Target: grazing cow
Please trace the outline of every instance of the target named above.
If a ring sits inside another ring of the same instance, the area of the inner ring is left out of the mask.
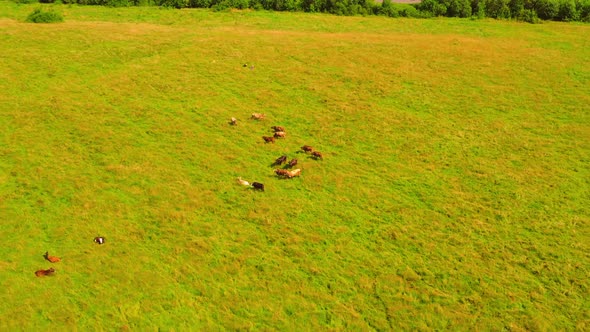
[[[277,176],[282,177],[289,177],[289,172],[287,170],[281,169],[275,169],[274,172],[275,172]]]
[[[50,268],[46,270],[39,270],[35,272],[35,274],[37,277],[48,276],[53,275],[55,271],[55,269],[54,268]]]
[[[262,137],[266,143],[273,143],[275,142],[275,138],[274,137],[262,136]]]
[[[234,117],[232,117],[229,123],[232,125],[235,125],[233,126],[237,125],[237,119]]]
[[[105,240],[105,238],[103,237],[96,237],[95,239],[94,237],[94,242],[101,245],[102,244],[104,244]]]
[[[44,258],[49,261],[53,263],[59,262],[60,260],[60,258],[54,256],[50,256],[47,251],[44,255]]]
[[[286,178],[292,178],[300,175],[301,171],[301,169],[297,169],[290,171],[283,169],[275,169],[275,172],[278,176]]]
[[[291,168],[296,165],[297,165],[298,161],[297,159],[293,159],[284,167],[289,168]]]
[[[322,153],[318,151],[314,151],[311,156],[315,159],[320,159],[324,160],[323,159]]]
[[[265,118],[265,114],[259,113],[252,113],[251,118],[252,119],[257,120],[261,120]]]
[[[313,148],[311,146],[305,145],[300,148],[305,152],[312,152],[313,150]]]
[[[262,191],[266,190],[264,188],[264,184],[256,182],[253,182],[252,185],[255,190],[259,190]]]
[[[292,178],[300,175],[301,171],[301,169],[294,169],[296,170],[289,171],[287,172],[288,176],[288,178]]]
[[[282,156],[276,159],[274,163],[272,164],[273,166],[277,165],[281,165],[287,161],[287,156],[285,155]]]
[[[274,135],[275,138],[284,138],[286,137],[286,133],[283,131],[278,131],[280,132],[275,132]]]
[[[249,182],[244,180],[240,177],[237,178],[239,184],[246,186],[250,186],[250,183]]]
[[[285,132],[285,128],[281,126],[275,126],[271,127],[275,132]]]

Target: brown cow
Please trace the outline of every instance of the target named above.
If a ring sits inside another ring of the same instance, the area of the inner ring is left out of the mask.
[[[53,256],[49,256],[48,252],[47,251],[44,255],[44,258],[49,261],[53,263],[59,262],[60,260],[60,258]]]
[[[35,272],[35,274],[37,277],[48,276],[53,275],[55,271],[54,268],[50,268],[46,270],[39,270]]]
[[[281,165],[287,161],[287,156],[285,155],[282,156],[276,159],[274,163],[272,164],[273,166],[277,165]]]
[[[274,172],[275,172],[277,176],[282,177],[289,177],[289,171],[282,169],[275,169]]]
[[[322,153],[318,151],[314,151],[311,156],[315,159],[320,159],[324,160],[323,159]]]
[[[275,132],[285,132],[285,128],[281,126],[275,126],[271,127]]]
[[[262,136],[262,137],[266,143],[273,143],[275,142],[275,138],[274,137]]]
[[[278,176],[286,178],[292,178],[300,175],[301,171],[301,169],[297,169],[290,171],[282,169],[275,169],[275,172]]]
[[[252,185],[255,190],[259,190],[262,191],[266,190],[264,188],[264,184],[256,182],[252,182]]]
[[[237,119],[234,117],[232,117],[229,123],[230,124],[235,126],[236,124],[237,126]]]
[[[312,152],[313,150],[313,148],[311,146],[305,145],[300,148],[305,152]]]
[[[289,168],[291,168],[296,165],[297,165],[298,161],[297,159],[293,159],[284,167]]]
[[[259,113],[252,113],[251,118],[251,119],[260,120],[264,119],[265,118],[265,114]]]

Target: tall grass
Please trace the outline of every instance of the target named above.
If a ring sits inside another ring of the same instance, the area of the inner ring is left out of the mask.
[[[414,20],[239,11],[231,12],[61,6],[66,22],[52,26],[23,23],[33,6],[0,2],[0,155],[0,258],[0,326],[4,329],[126,329],[417,330],[584,330],[588,328],[589,226],[589,137],[590,71],[589,26],[555,23],[534,26],[509,22],[446,19]],[[302,178],[278,180],[269,164],[282,153],[300,159]],[[45,251],[62,258],[54,277],[36,278],[33,271],[52,265],[41,257]],[[269,145],[261,140],[273,124],[286,126],[289,137]],[[248,190],[235,183],[235,177],[266,183],[265,193]],[[324,153],[324,161],[315,161],[296,151],[305,143]],[[267,119],[259,122],[247,119],[252,112],[266,113]],[[108,241],[100,247],[91,241],[100,234]],[[232,116],[240,120],[235,128],[226,124]]]

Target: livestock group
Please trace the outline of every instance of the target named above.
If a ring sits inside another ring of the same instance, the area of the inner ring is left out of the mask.
[[[52,267],[48,269],[41,269],[36,271],[35,274],[38,277],[50,276],[54,275],[56,270]],[[58,257],[49,255],[48,251],[46,251],[46,252],[43,256],[48,262],[53,263],[57,263],[61,261],[62,260]],[[104,241],[104,237],[98,237],[94,238],[94,242],[98,244],[103,244],[105,240]]]
[[[300,176],[302,170],[301,168],[293,169],[294,166],[299,165],[299,160],[296,158],[289,159],[287,155],[280,155],[271,165],[272,167],[285,165],[283,167],[274,169],[274,172],[278,178],[285,179],[291,179]],[[275,143],[277,139],[286,139],[287,135],[285,127],[281,126],[272,126],[273,136],[262,135],[262,138],[265,143]],[[310,154],[309,157],[316,160],[323,160],[323,156],[321,152],[314,150],[310,145],[303,145],[301,148],[302,152]],[[257,182],[250,182],[238,177],[237,182],[241,185],[257,190],[264,191],[265,189],[264,184]],[[264,120],[266,119],[266,115],[262,113],[252,113],[250,119],[258,121]],[[237,125],[237,119],[233,116],[229,122],[233,126]]]
[[[50,269],[41,269],[36,271],[35,274],[37,277],[50,276],[54,274],[56,269],[52,268],[48,268]],[[53,256],[50,256],[47,251],[43,256],[46,260],[52,263],[56,263],[61,261],[61,259],[57,257]]]
[[[302,171],[302,167],[293,169],[294,166],[301,165],[299,160],[296,158],[289,159],[288,155],[284,154],[272,162],[271,167],[282,166],[282,168],[274,168],[274,174],[280,179],[292,179],[301,175]],[[287,139],[287,133],[285,127],[281,126],[272,126],[273,136],[262,136],[265,143],[274,143],[278,139]],[[238,176],[237,181],[240,185],[259,191],[265,192],[265,185],[260,182],[250,182]],[[316,160],[323,160],[323,156],[321,152],[314,150],[310,145],[302,145],[299,152],[309,154],[309,158]],[[37,270],[34,274],[38,277],[50,276],[55,274],[55,270],[52,266],[51,268]],[[59,257],[49,255],[46,251],[43,256],[49,263],[57,263],[61,261]],[[253,113],[251,119],[259,121],[266,119],[265,114],[257,113]],[[94,242],[99,245],[104,244],[105,239],[101,236],[94,238]],[[232,117],[228,123],[232,126],[238,126],[238,119]]]

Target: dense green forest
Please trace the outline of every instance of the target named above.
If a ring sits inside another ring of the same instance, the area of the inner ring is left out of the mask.
[[[393,3],[389,0],[377,3],[372,0],[57,0],[67,4],[118,6],[141,6],[152,5],[177,8],[212,8],[216,10],[223,10],[231,8],[283,11],[296,11],[329,13],[339,15],[382,15],[392,17],[410,17],[423,18],[443,16],[452,17],[471,17],[482,18],[487,17],[499,19],[514,19],[534,23],[545,20],[590,22],[590,0],[425,0],[417,4],[401,4]],[[50,3],[56,0],[40,0],[41,2]]]

